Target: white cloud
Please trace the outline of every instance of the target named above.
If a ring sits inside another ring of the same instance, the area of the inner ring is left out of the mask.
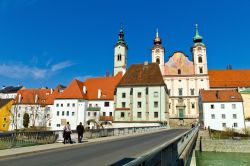
[[[55,74],[55,72],[59,71],[74,65],[75,64],[69,61],[65,61],[57,64],[52,65],[51,67],[43,68],[39,68],[35,66],[30,66],[22,64],[4,64],[6,63],[0,64],[0,76],[2,76],[10,78],[16,78],[20,79],[24,78],[25,79],[29,78],[36,79],[40,79],[48,77],[54,74]]]
[[[53,71],[57,71],[63,69],[74,65],[74,63],[70,61],[63,61],[65,62],[61,62],[57,64],[52,65],[51,71],[52,70]]]

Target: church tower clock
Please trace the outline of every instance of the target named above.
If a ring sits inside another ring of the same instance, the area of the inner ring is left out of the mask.
[[[122,72],[124,75],[126,71],[127,61],[127,52],[128,48],[126,43],[124,39],[124,35],[123,28],[121,25],[120,31],[118,37],[119,35],[119,37],[114,49],[114,77],[117,73]]]

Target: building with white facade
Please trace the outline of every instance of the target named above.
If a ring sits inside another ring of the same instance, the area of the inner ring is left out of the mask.
[[[245,127],[244,113],[243,102],[241,95],[235,90],[201,90],[199,99],[200,111],[199,119],[200,123],[203,128],[208,128],[215,130],[223,131],[227,128],[233,129],[235,131],[242,132]]]
[[[82,122],[86,128],[97,128],[103,125],[112,125],[114,105],[113,102],[114,91],[115,87],[122,77],[122,73],[118,73],[115,77],[108,77],[90,78],[83,82],[77,80],[73,80],[68,86],[61,94],[57,96],[54,102],[53,109],[53,113],[52,130],[62,130],[64,126],[68,121],[71,125],[71,129],[76,129],[77,125]]]
[[[169,98],[169,106],[170,125],[174,126],[185,125],[189,125],[195,121],[197,121],[199,116],[198,99],[200,89],[209,89],[209,78],[208,73],[207,62],[206,47],[202,40],[203,39],[199,34],[198,30],[198,26],[196,26],[196,34],[193,40],[194,44],[191,48],[192,56],[192,60],[189,60],[189,57],[180,51],[174,52],[165,64],[164,59],[164,55],[166,52],[162,45],[162,41],[159,36],[158,31],[154,40],[154,45],[152,49],[152,62],[155,62],[159,64],[163,77],[164,81],[168,88]]]
[[[53,107],[53,103],[55,95],[58,94],[56,90],[41,88],[42,89],[23,89],[18,91],[13,106],[12,104],[11,113],[11,118],[9,128],[9,130],[20,129],[24,128],[23,123],[23,117],[26,112],[29,116],[29,123],[28,127],[40,127],[50,129],[51,125],[52,118],[51,113]]]
[[[147,124],[154,123],[167,124],[169,123],[168,104],[168,99],[167,88],[162,78],[161,72],[159,67],[157,63],[150,63],[146,62],[143,64],[135,64],[131,65],[129,69],[123,77],[117,86],[115,92],[114,103],[115,107],[114,118],[114,123],[124,123],[122,124],[128,123],[133,126],[140,124]]]
[[[9,86],[5,87],[5,85],[0,91],[0,99],[13,99],[17,96],[17,92],[22,89],[26,89],[25,88],[24,86],[16,86],[18,87]]]

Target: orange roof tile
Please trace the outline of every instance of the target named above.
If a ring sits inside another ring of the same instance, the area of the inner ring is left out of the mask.
[[[17,95],[15,99],[15,103],[23,104],[33,104],[46,105],[46,99],[47,99],[50,94],[51,96],[51,90],[49,89],[22,89],[17,92]],[[36,95],[38,96],[38,99],[37,104],[35,101]],[[21,102],[19,103],[19,96],[20,94],[22,98],[21,97]]]
[[[209,77],[210,87],[213,88],[229,88],[246,87],[250,87],[250,70],[209,70],[208,75],[209,73]]]
[[[74,79],[67,87],[63,92],[56,97],[58,99],[82,99],[87,95],[84,95],[82,90],[83,88],[83,83],[76,79]]]
[[[200,90],[200,95],[203,102],[241,102],[243,101],[240,94],[235,90]]]
[[[113,100],[114,95],[114,91],[116,86],[122,77],[122,73],[118,73],[116,76],[112,77],[107,77],[91,78],[87,79],[85,82],[81,82],[78,80],[73,80],[67,88],[61,94],[56,97],[58,99],[78,99],[97,100]],[[98,89],[102,90],[101,91],[101,96],[102,97],[98,98]],[[86,94],[83,93],[83,87],[86,86]]]

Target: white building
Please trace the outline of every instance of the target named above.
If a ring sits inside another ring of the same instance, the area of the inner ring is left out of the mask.
[[[169,98],[169,105],[170,125],[174,126],[185,125],[189,125],[198,119],[199,113],[198,103],[199,89],[209,89],[209,81],[207,65],[206,46],[202,41],[202,37],[198,34],[198,27],[196,27],[196,34],[193,40],[194,43],[191,49],[192,55],[192,60],[189,60],[188,56],[182,52],[178,51],[173,53],[165,64],[164,59],[164,55],[166,52],[162,45],[162,41],[159,36],[158,31],[154,40],[154,45],[152,49],[152,62],[155,62],[159,64],[163,77],[164,81],[168,88]]]
[[[53,113],[52,130],[62,130],[67,121],[70,123],[72,129],[76,129],[77,125],[82,122],[86,128],[97,128],[101,126],[101,122],[113,122],[113,109],[114,111],[113,103],[113,99],[114,91],[115,87],[120,80],[123,74],[119,73],[114,77],[108,77],[90,78],[83,82],[77,80],[73,80],[68,86],[61,94],[57,96],[54,102],[53,109]],[[113,123],[109,123],[110,125]]]
[[[243,132],[242,131],[245,127],[244,112],[243,105],[243,101],[240,94],[235,90],[201,90],[200,93],[199,101],[200,109],[200,113],[199,120],[201,125],[205,128],[211,127],[210,128],[210,129],[223,131],[227,128],[233,129],[239,132]]]
[[[12,87],[14,86],[9,86],[5,87],[5,85],[0,91],[0,98],[3,99],[12,99],[16,98],[17,94],[18,91],[22,89],[24,89],[26,88],[22,86]]]
[[[54,97],[56,95],[56,91],[54,91],[51,89],[22,89],[17,92],[17,95],[11,109],[11,118],[9,130],[20,129],[24,128],[23,123],[23,117],[26,112],[29,116],[29,123],[28,127],[41,127],[50,129],[52,120],[51,118],[51,114]]]
[[[146,62],[143,64],[135,64],[131,65],[129,69],[116,87],[114,103],[115,107],[115,114],[114,116],[116,124],[123,123],[121,124],[129,123],[131,127],[141,124],[141,126],[152,123],[156,123],[167,124],[169,123],[168,107],[168,99],[167,88],[162,78],[161,72],[159,67],[157,63],[150,63]]]

